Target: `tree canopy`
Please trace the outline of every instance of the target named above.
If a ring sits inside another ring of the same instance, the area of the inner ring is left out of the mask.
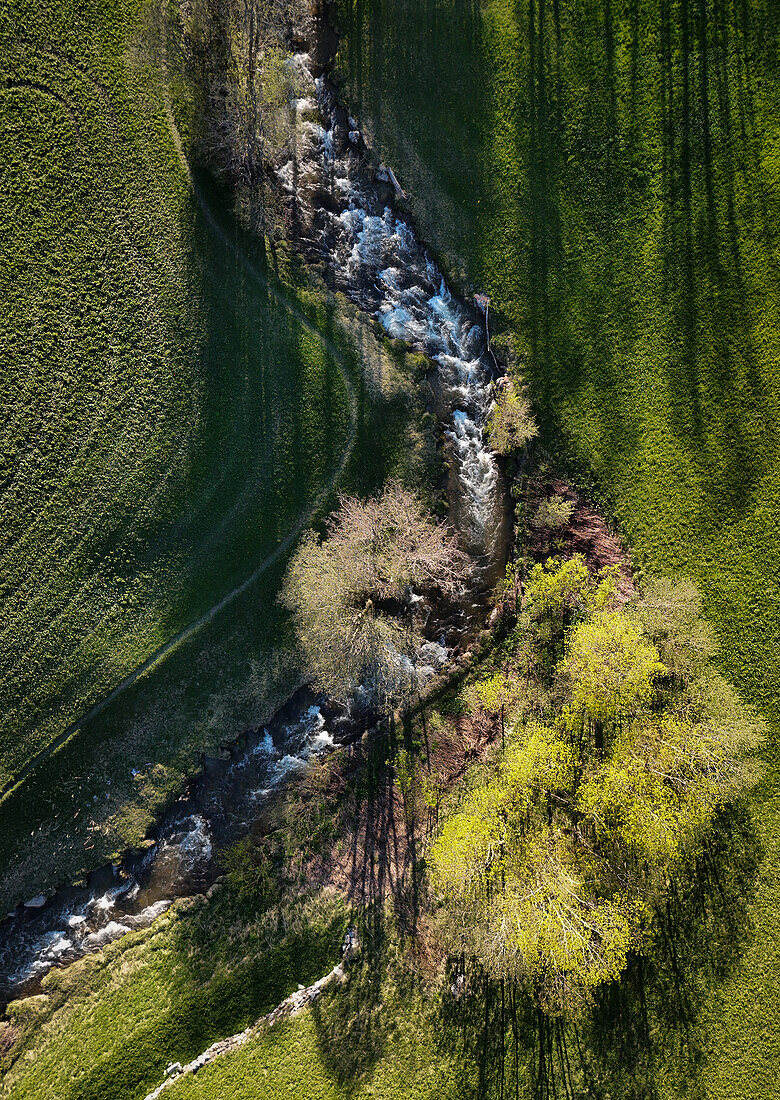
[[[317,684],[335,698],[345,700],[358,691],[366,692],[373,703],[382,707],[399,700],[415,688],[419,679],[415,660],[422,638],[414,617],[415,589],[454,594],[462,583],[467,561],[451,531],[430,519],[415,496],[394,481],[379,496],[365,501],[343,496],[322,540],[313,531],[303,537],[287,571],[281,599],[292,612],[298,640]]]
[[[528,610],[504,651],[503,667],[477,685],[476,696],[488,712],[511,694],[515,705],[506,748],[491,779],[473,787],[442,826],[428,853],[432,882],[443,903],[441,914],[445,936],[453,953],[472,955],[491,976],[523,981],[546,1013],[576,1012],[599,984],[619,977],[631,951],[640,949],[670,874],[679,873],[704,845],[718,810],[745,789],[752,776],[745,757],[762,733],[762,724],[711,666],[712,637],[699,612],[698,596],[689,582],[651,581],[632,603],[620,606],[614,569],[592,579],[581,558],[535,567],[527,585]],[[529,636],[537,649],[553,649],[556,659],[517,663],[513,649],[527,647]],[[512,682],[529,673],[546,679],[546,692],[512,692]],[[562,651],[546,626],[551,616],[563,625]]]
[[[521,450],[538,435],[538,429],[532,413],[530,403],[524,391],[513,381],[507,381],[501,389],[488,423],[488,435],[491,447],[498,453],[505,455],[515,450]]]

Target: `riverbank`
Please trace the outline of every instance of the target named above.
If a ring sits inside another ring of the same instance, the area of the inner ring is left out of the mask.
[[[4,483],[0,514],[3,530],[4,677],[0,754],[5,754],[0,809],[0,912],[83,875],[138,843],[207,756],[268,719],[301,680],[287,622],[276,597],[291,537],[335,501],[335,487],[368,494],[391,473],[412,480],[433,460],[421,409],[415,406],[414,364],[404,351],[383,343],[279,247],[273,257],[233,219],[224,193],[200,179],[210,216],[197,202],[179,160],[164,108],[159,54],[146,6],[129,0],[107,13],[99,3],[86,6],[76,22],[57,4],[31,16],[21,0],[8,11],[0,39],[14,89],[1,108],[12,121],[8,192],[20,196],[12,245],[31,282],[17,278],[7,319],[9,433],[4,450],[16,473]],[[68,103],[81,141],[73,146],[73,127],[59,117]],[[74,208],[40,219],[67,195]],[[44,234],[33,248],[28,229]],[[25,48],[13,35],[24,25]]]

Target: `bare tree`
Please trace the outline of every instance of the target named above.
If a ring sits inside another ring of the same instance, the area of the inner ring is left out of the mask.
[[[334,697],[344,699],[362,688],[381,709],[405,697],[417,687],[416,653],[422,641],[413,610],[419,597],[414,588],[453,595],[462,584],[467,558],[458,548],[455,536],[425,513],[417,498],[397,483],[390,483],[381,495],[363,502],[353,497],[343,497],[322,541],[313,532],[303,538],[289,566],[281,600],[293,613],[298,639],[318,684]]]

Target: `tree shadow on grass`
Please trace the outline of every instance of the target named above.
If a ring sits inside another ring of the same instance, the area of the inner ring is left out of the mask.
[[[754,892],[761,850],[747,811],[739,806],[721,815],[707,848],[687,874],[673,880],[655,915],[654,940],[644,957],[633,958],[623,981],[607,987],[600,995],[588,1023],[586,1073],[596,1088],[612,1088],[617,1096],[655,1098],[661,1081],[677,1080],[680,1093],[696,1087],[696,1075],[704,1059],[698,1023],[702,1010],[739,960],[752,935],[748,911]]]
[[[393,762],[402,735],[408,737],[409,730],[399,730],[392,722],[377,729],[364,749],[354,794],[352,838],[348,869],[348,895],[352,904],[360,948],[358,957],[350,964],[345,988],[323,1005],[315,1001],[313,1012],[320,1060],[337,1084],[348,1093],[356,1089],[384,1054],[393,1024],[392,1013],[382,1009],[389,978],[395,996],[403,998],[411,993],[415,981],[408,967],[397,965],[415,935],[419,913],[419,865],[417,859],[416,822],[397,792]]]
[[[697,1077],[705,1058],[699,1022],[702,1011],[740,958],[752,934],[748,917],[761,851],[746,810],[737,807],[722,816],[704,853],[671,883],[655,914],[652,940],[643,956],[633,956],[621,980],[600,989],[591,1008],[569,1022],[543,1016],[520,988],[490,980],[466,959],[452,960],[441,1000],[439,1052],[461,1060],[465,1075],[464,1100],[510,1100],[522,1096],[542,1100],[608,1097],[612,1100],[654,1100],[667,1093],[671,1081],[680,1095],[696,1095]]]

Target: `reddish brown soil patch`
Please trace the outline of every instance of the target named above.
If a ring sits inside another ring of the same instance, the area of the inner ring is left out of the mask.
[[[427,742],[410,783],[401,781],[398,767],[390,766],[390,739],[380,731],[348,750],[331,758],[323,768],[328,772],[324,790],[321,778],[318,791],[298,789],[293,814],[305,814],[306,801],[323,798],[337,816],[336,842],[327,844],[322,851],[311,852],[305,862],[305,878],[308,884],[334,888],[358,907],[391,901],[400,928],[415,932],[420,912],[421,859],[428,840],[438,826],[440,803],[472,764],[484,759],[491,745],[500,733],[494,721],[483,716],[454,718],[434,733],[417,716],[414,736]]]
[[[563,478],[530,478],[526,498],[528,515],[533,516],[540,504],[554,493],[573,504],[574,510],[568,524],[554,531],[536,526],[529,522],[526,531],[526,547],[535,560],[541,561],[553,554],[561,554],[565,557],[582,554],[593,573],[612,565],[619,565],[621,578],[619,590],[624,599],[630,598],[635,592],[633,577],[628,550],[619,536],[610,529],[604,517]]]

